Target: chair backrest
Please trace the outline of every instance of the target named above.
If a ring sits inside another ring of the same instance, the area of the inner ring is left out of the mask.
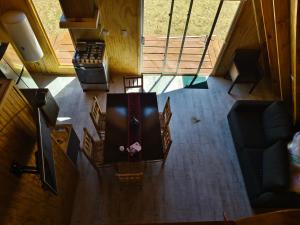
[[[126,93],[131,89],[130,91],[134,90],[138,90],[138,92],[143,92],[143,77],[142,75],[140,76],[124,76],[123,78],[124,88],[124,92]]]
[[[144,162],[142,161],[138,162],[122,162],[117,164],[117,171],[116,175],[121,183],[127,183],[125,184],[131,183],[142,184],[143,177],[144,173]]]
[[[169,127],[167,126],[164,130],[162,134],[163,149],[164,159],[166,159],[168,155],[172,142],[170,131]]]
[[[83,128],[83,140],[82,149],[84,153],[92,164],[96,168],[102,165],[104,160],[103,157],[103,140],[97,141],[96,142],[86,128]]]
[[[98,132],[103,131],[105,128],[105,114],[102,112],[96,96],[94,96],[90,114],[92,120],[95,127],[97,131]]]
[[[104,150],[104,141],[102,140],[98,141],[93,143],[95,143],[95,147],[92,155],[93,162],[97,168],[98,167],[99,167],[103,165],[104,161],[104,154],[103,156]]]
[[[162,115],[163,119],[164,127],[167,127],[169,124],[170,120],[172,116],[172,114],[170,104],[170,97],[168,97],[163,110]]]
[[[93,156],[93,150],[94,146],[93,148],[94,143],[92,142],[94,142],[93,138],[86,128],[83,128],[83,140],[82,149],[85,154],[88,158],[89,159],[91,160]]]

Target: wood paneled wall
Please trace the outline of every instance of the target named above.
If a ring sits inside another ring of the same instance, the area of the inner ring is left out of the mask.
[[[235,23],[232,28],[231,34],[225,42],[224,47],[222,50],[221,54],[217,61],[216,66],[213,72],[214,76],[223,76],[227,73],[232,62],[235,50],[239,48],[250,49],[258,49],[260,46],[259,39],[257,31],[254,12],[251,1],[246,1],[243,5],[241,10]]]
[[[298,0],[290,0],[290,34],[291,60],[291,65],[292,85],[292,89],[293,105],[294,111],[293,115],[296,122],[300,122],[300,24],[299,9],[299,5]]]
[[[11,1],[4,0],[0,0],[0,16],[7,11],[12,10],[17,10],[21,11],[25,13],[44,53],[44,57],[36,63],[28,63],[23,61],[25,66],[29,72],[34,73],[55,74],[53,75],[64,74],[74,74],[75,72],[72,66],[60,66],[58,61],[53,50],[45,32],[33,6],[32,0],[9,0]],[[0,24],[0,41],[9,42],[13,43],[14,42],[10,39],[1,23]],[[15,48],[20,58],[22,59],[20,52]]]
[[[99,29],[90,30],[80,29],[74,29],[70,30],[73,40],[82,39],[104,39],[106,42],[106,46],[109,62],[109,69],[112,74],[138,74],[139,70],[140,44],[140,0],[95,0],[100,10],[100,20],[101,26]],[[50,43],[34,9],[31,0],[14,0],[8,1],[4,0],[0,0],[0,15],[9,10],[19,10],[25,12],[40,44],[44,53],[44,58],[37,63],[24,63],[28,71],[33,73],[58,74],[75,74],[74,69],[70,66],[60,66],[56,58]],[[11,41],[5,33],[4,29],[0,24],[0,40],[5,41]],[[101,38],[101,27],[106,29],[109,31],[109,36]],[[127,30],[129,36],[123,37],[121,31],[123,29]],[[69,4],[70,1],[61,1],[61,4]],[[72,5],[67,5],[67,8],[72,8]]]
[[[113,73],[130,75],[131,74],[138,74],[139,70],[140,44],[141,44],[140,39],[140,0],[98,0],[101,14],[100,18],[101,18],[103,28],[107,29],[110,34],[105,39],[107,48],[107,52],[109,59],[109,63],[110,71]],[[128,37],[123,37],[121,31],[122,29],[127,30],[128,34]]]
[[[101,39],[105,40],[106,46],[106,52],[109,63],[109,69],[111,74],[130,75],[135,75],[139,73],[140,68],[140,39],[141,35],[140,26],[140,0],[98,0],[98,6],[100,10],[100,21],[101,27],[95,30],[79,29],[71,29],[71,33],[74,40],[83,39]],[[101,36],[101,29],[105,29],[109,32],[109,36]],[[126,30],[128,34],[126,37],[122,36],[122,30]]]
[[[259,10],[260,9],[261,10],[261,14],[263,19],[264,31],[262,31],[266,34],[264,36],[266,39],[268,62],[269,62],[270,72],[272,84],[273,89],[277,92],[275,93],[280,96],[280,87],[279,70],[278,57],[276,45],[276,35],[274,18],[273,9],[273,4],[272,0],[260,0],[260,2],[256,0],[256,4],[260,4]]]
[[[275,0],[260,0],[260,8],[263,19],[266,42],[270,69],[270,73],[274,90],[281,99],[291,103],[291,90],[290,67],[290,47],[289,43],[290,35],[290,31],[289,27],[290,23],[289,0],[279,2]]]
[[[266,75],[270,75],[274,93],[278,95],[283,100],[291,103],[291,83],[290,72],[291,74],[290,57],[290,1],[288,0],[283,1],[271,0],[252,0],[245,2],[237,22],[234,27],[231,35],[226,46],[223,50],[223,54],[219,58],[215,71],[215,75],[223,76],[227,73],[229,66],[232,61],[234,52],[238,48],[260,48],[262,53],[264,73]]]
[[[291,79],[290,48],[290,7],[289,0],[281,1],[273,0],[273,11],[275,27],[276,41],[276,49],[278,58],[277,62],[278,66],[278,70],[280,85],[280,94],[282,99],[288,101],[286,102],[291,102]]]
[[[14,86],[13,81],[0,81],[0,166],[1,164],[0,173],[0,218],[1,224],[14,225],[22,224],[27,225],[31,224],[64,225],[69,224],[78,176],[76,169],[60,147],[53,141],[53,153],[55,162],[58,191],[57,196],[47,191],[43,190],[38,176],[29,174],[25,174],[18,178],[10,172],[10,167],[13,160],[25,165],[35,165],[35,159],[34,154],[37,149],[36,142],[36,127],[33,115],[33,111],[29,104],[16,87]]]

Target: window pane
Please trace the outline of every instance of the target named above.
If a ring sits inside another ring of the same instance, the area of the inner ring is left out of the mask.
[[[49,39],[52,46],[61,65],[62,64],[68,65],[72,64],[72,59],[74,52],[74,48],[68,29],[59,29],[59,23],[62,12],[60,5],[59,0],[32,0]]]

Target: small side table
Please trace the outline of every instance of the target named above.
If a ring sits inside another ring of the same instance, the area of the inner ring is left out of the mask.
[[[260,80],[262,76],[259,69],[258,60],[260,54],[260,50],[256,49],[237,49],[231,66],[229,72],[232,81],[232,85],[230,87],[228,91],[229,95],[233,87],[236,83],[251,83],[253,84],[249,92],[250,95]]]

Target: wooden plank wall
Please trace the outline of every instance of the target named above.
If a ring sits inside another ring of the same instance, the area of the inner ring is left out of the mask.
[[[263,20],[265,36],[266,37],[267,53],[269,63],[271,79],[273,90],[275,90],[277,95],[280,96],[280,84],[278,62],[278,58],[276,44],[276,35],[274,18],[273,9],[273,4],[272,0],[260,0],[262,1],[256,3],[256,4],[260,4],[260,8]]]
[[[300,122],[300,26],[299,9],[299,5],[298,0],[290,0],[290,34],[291,60],[291,67],[292,85],[292,89],[293,105],[294,111],[293,115],[296,122]]]
[[[268,57],[268,53],[265,28],[264,29],[264,24],[262,12],[261,7],[260,0],[252,0],[252,4],[255,16],[255,19],[258,36],[260,45],[261,53],[261,59],[260,63],[263,67],[264,75],[266,76],[270,76],[270,67]]]
[[[291,101],[291,75],[290,77],[291,72],[290,55],[290,7],[289,0],[281,1],[273,0],[273,12],[275,25],[276,43],[276,47],[278,59],[277,62],[278,66],[278,70],[280,85],[280,94],[282,99],[290,103]]]
[[[10,43],[7,48],[4,56],[3,57],[4,59],[11,67],[16,73],[20,74],[23,66],[23,63]]]
[[[36,128],[32,109],[26,100],[17,88],[13,85],[13,81],[0,81],[0,88],[0,116],[0,178],[0,218],[1,224],[7,225],[30,224],[47,224],[64,225],[69,224],[78,176],[76,169],[60,147],[53,141],[53,153],[55,161],[56,173],[58,189],[58,196],[42,189],[40,180],[37,175],[26,174],[18,178],[10,172],[10,167],[13,160],[25,165],[34,165],[35,161],[34,153],[37,149],[36,142]]]
[[[102,26],[109,31],[109,36],[105,37],[101,37],[101,28],[92,30],[78,29],[74,29],[70,30],[73,40],[82,39],[103,39],[106,41],[110,72],[114,74],[138,74],[139,70],[140,44],[140,0],[97,0],[96,2],[100,10],[100,22]],[[40,21],[32,6],[32,0],[14,0],[8,1],[4,0],[0,0],[0,15],[6,11],[15,9],[25,12],[28,18],[45,55],[44,58],[37,63],[24,63],[28,71],[33,73],[62,74],[75,74],[74,69],[70,66],[60,66],[55,56],[55,54],[52,48]],[[9,37],[5,33],[4,29],[0,24],[0,40],[5,41],[9,41]],[[127,37],[122,37],[121,29],[125,29],[129,32]],[[70,4],[69,1],[62,1],[61,4]],[[65,7],[71,9],[72,5]]]
[[[289,24],[290,26],[289,7],[289,0],[279,2],[275,0],[260,0],[260,9],[263,16],[264,28],[266,39],[271,78],[274,90],[281,99],[291,102],[291,90],[290,67],[290,47],[289,43],[290,37]]]
[[[103,27],[109,30],[110,34],[105,40],[107,44],[107,51],[109,59],[109,63],[112,73],[123,74],[125,75],[138,74],[139,70],[140,46],[140,32],[140,0],[98,0],[101,12],[101,18]],[[128,37],[123,37],[121,31],[123,29],[127,30],[128,34]]]
[[[242,7],[241,11],[234,26],[231,34],[226,41],[224,45],[224,49],[222,49],[221,54],[217,61],[216,66],[213,72],[214,76],[223,76],[227,73],[232,62],[235,50],[239,48],[251,49],[252,48],[259,48],[260,46],[259,39],[257,31],[254,12],[251,1],[246,1]]]
[[[101,39],[105,40],[106,46],[106,51],[109,62],[109,69],[111,74],[130,75],[135,75],[139,73],[140,57],[140,17],[140,0],[98,0],[97,4],[100,10],[100,22],[101,26],[98,30],[71,29],[71,33],[74,40],[83,39]],[[102,28],[109,31],[109,35],[105,37],[100,34]],[[123,29],[128,31],[128,37],[123,37],[121,32]],[[65,4],[62,1],[61,4]]]
[[[40,61],[36,63],[28,63],[23,61],[25,66],[29,72],[34,73],[55,74],[53,75],[64,74],[74,74],[75,72],[72,66],[60,66],[58,61],[53,50],[45,32],[33,6],[32,0],[9,0],[11,1],[4,0],[0,0],[0,18],[3,13],[9,10],[17,10],[21,11],[25,13],[28,19],[37,38],[44,53],[44,57]],[[0,41],[9,42],[13,42],[8,36],[4,28],[0,22]],[[20,52],[15,48],[20,58],[22,59]]]
[[[231,35],[221,57],[219,57],[215,71],[215,75],[220,76],[224,76],[227,72],[232,61],[234,52],[238,48],[260,48],[262,52],[264,73],[266,76],[270,75],[274,93],[287,102],[291,102],[291,80],[290,76],[291,72],[290,59],[290,4],[289,0],[282,1],[270,0],[253,0],[251,1],[246,1]]]

